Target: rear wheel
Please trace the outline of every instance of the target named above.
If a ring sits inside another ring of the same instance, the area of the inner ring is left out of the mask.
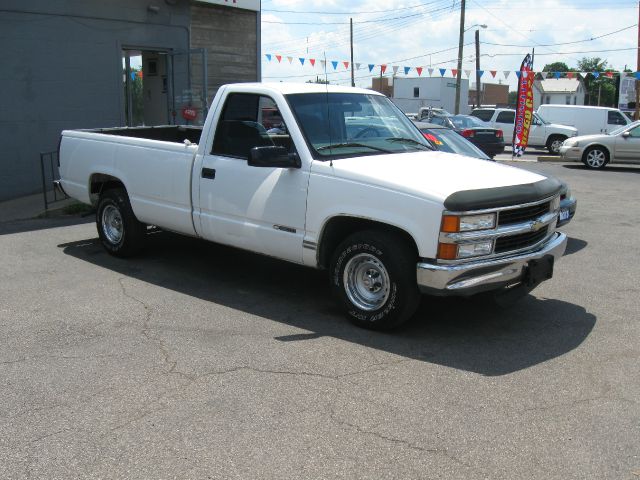
[[[133,212],[126,191],[120,187],[104,191],[99,200],[96,215],[96,221],[99,237],[103,246],[110,254],[120,257],[126,257],[131,256],[139,252],[143,245],[146,232],[146,226],[138,221]]]
[[[417,255],[407,241],[398,235],[382,231],[370,230],[356,233],[350,236],[338,246],[331,261],[331,286],[334,294],[343,307],[349,319],[354,323],[365,328],[379,330],[387,330],[397,327],[409,319],[415,312],[419,304],[420,296],[416,279],[416,267]]]
[[[560,148],[564,142],[567,138],[566,136],[558,135],[552,135],[547,142],[547,148],[550,153],[556,155],[560,153]]]
[[[583,156],[582,162],[589,168],[594,169],[600,169],[604,167],[609,161],[609,155],[608,151],[604,148],[599,146],[593,146],[586,150]]]

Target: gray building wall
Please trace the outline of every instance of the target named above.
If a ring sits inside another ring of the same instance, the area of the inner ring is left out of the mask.
[[[160,8],[157,13],[148,10],[149,0],[3,0],[0,4],[0,181],[0,201],[41,190],[39,152],[56,150],[61,129],[118,126],[124,124],[124,94],[122,84],[122,48],[127,47],[149,49],[186,50],[189,46],[190,3],[186,0],[171,2],[152,2]]]

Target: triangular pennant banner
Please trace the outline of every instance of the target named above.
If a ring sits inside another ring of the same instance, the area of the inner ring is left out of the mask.
[[[393,71],[394,75],[398,73],[397,72],[399,68],[399,66],[393,66],[392,69],[393,67]]]
[[[495,79],[497,72],[498,71],[492,70],[491,70],[490,73],[493,79],[494,77]]]
[[[270,54],[265,54],[266,57],[269,62],[271,61],[272,57],[272,55]]]
[[[540,72],[540,76],[541,75],[543,79],[547,79],[549,73],[547,72]]]
[[[574,78],[574,72],[567,72],[567,78],[572,79]]]
[[[446,72],[446,69],[442,68],[440,68],[439,71],[441,75],[442,78]]]
[[[511,71],[503,71],[503,72],[505,79],[508,79],[509,75],[510,75]]]
[[[595,78],[597,79],[600,75],[600,73],[596,71],[592,72],[591,72],[594,77]]]
[[[310,64],[311,62],[312,67],[315,67],[315,64],[316,60],[312,58],[313,59],[309,59]]]
[[[412,67],[408,67],[406,66],[405,65],[404,70],[405,75],[407,75],[409,72],[411,68]]]
[[[131,70],[130,77],[131,75],[131,80],[134,81],[136,76],[136,72],[132,71]]]
[[[636,72],[635,75],[636,79],[639,80],[640,80],[640,71],[638,72]]]
[[[428,70],[429,76],[433,76],[432,75],[434,71],[434,69],[433,68],[429,68]]]
[[[348,70],[350,63],[349,61],[344,61],[343,64],[346,70],[347,68]]]
[[[281,62],[282,56],[280,55],[276,55],[276,58],[279,63]]]
[[[337,61],[331,61],[331,63],[333,67],[334,70],[336,70],[338,63]]]
[[[467,78],[469,78],[471,74],[471,70],[464,70],[464,73]]]
[[[355,66],[356,70],[359,70],[361,65],[361,63],[356,63]]]
[[[423,72],[423,67],[416,67],[416,70],[419,76],[421,76],[422,70]]]
[[[555,71],[557,72],[553,72],[554,77],[557,79],[559,79],[561,75],[561,72]]]
[[[375,65],[373,64],[368,64],[369,73],[370,72],[373,70],[373,69]]]
[[[302,66],[303,64],[304,66],[305,60],[305,58],[300,57],[299,60]]]
[[[384,65],[379,66],[381,67],[381,73],[384,74],[386,70],[387,66],[386,64]]]
[[[291,65],[293,58],[294,57],[289,56],[288,55],[287,59]]]
[[[614,76],[614,72],[607,72],[606,71],[605,76],[609,78],[613,78]]]
[[[477,70],[477,75],[480,77],[482,77],[483,73],[484,75],[484,70]]]
[[[458,71],[457,69],[453,69],[451,70],[452,72],[453,77],[457,77]]]
[[[515,71],[517,77],[520,78],[521,76],[521,71]]]

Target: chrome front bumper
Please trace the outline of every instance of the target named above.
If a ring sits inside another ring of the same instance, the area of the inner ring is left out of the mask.
[[[559,153],[563,160],[577,161],[581,161],[582,156],[583,152],[583,148],[566,146],[560,146]]]
[[[524,277],[526,268],[530,262],[551,256],[556,260],[564,254],[567,242],[567,235],[556,231],[541,248],[535,251],[497,259],[483,260],[463,264],[447,265],[442,265],[423,262],[417,264],[417,280],[420,290],[424,293],[435,295],[455,295],[466,296],[490,290],[496,290],[516,284]]]

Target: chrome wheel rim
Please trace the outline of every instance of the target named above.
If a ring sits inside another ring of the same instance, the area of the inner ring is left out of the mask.
[[[107,205],[102,212],[102,218],[101,220],[103,233],[109,242],[113,244],[117,244],[121,241],[124,234],[124,230],[121,213],[114,205]]]
[[[365,311],[373,311],[383,306],[389,297],[390,287],[389,275],[383,263],[373,255],[363,253],[355,256],[349,260],[345,267],[343,279],[344,287],[347,295],[352,304],[358,308]]]
[[[554,140],[551,144],[551,149],[553,153],[559,153],[560,149],[561,145],[562,147],[563,141],[561,140]]]
[[[591,167],[597,168],[601,167],[605,164],[606,158],[604,152],[600,150],[591,150],[587,155],[587,164]]]

